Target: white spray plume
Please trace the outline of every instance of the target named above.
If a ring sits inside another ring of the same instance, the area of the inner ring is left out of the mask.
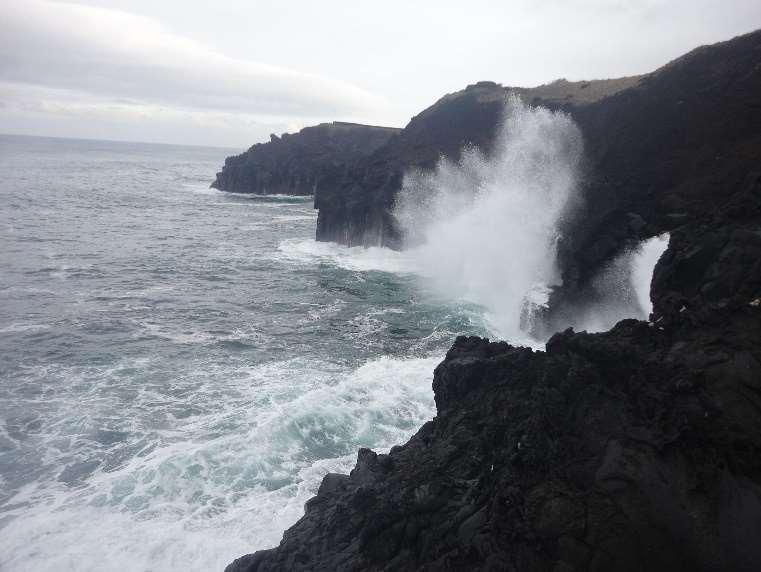
[[[578,331],[585,330],[591,332],[607,331],[623,318],[632,318],[647,320],[653,308],[650,297],[651,283],[656,264],[669,245],[669,233],[664,234],[646,239],[635,246],[625,250],[608,263],[594,278],[591,285],[595,295],[594,303],[577,307],[564,326],[571,326]]]
[[[549,287],[560,281],[556,261],[557,223],[576,189],[583,148],[582,134],[568,114],[523,104],[516,95],[506,98],[503,121],[498,130],[492,152],[487,156],[476,148],[465,149],[458,163],[442,159],[433,172],[414,171],[406,174],[395,208],[395,215],[420,272],[432,278],[435,285],[446,295],[465,299],[483,306],[496,335],[515,342],[527,342],[532,308],[545,304]]]
[[[668,247],[670,236],[668,232],[643,241],[632,257],[632,272],[631,281],[642,313],[640,319],[647,319],[654,308],[650,296],[651,284],[656,264]]]

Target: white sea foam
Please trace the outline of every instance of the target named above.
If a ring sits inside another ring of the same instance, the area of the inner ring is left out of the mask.
[[[308,221],[312,222],[316,220],[317,216],[316,210],[314,214],[300,215],[282,215],[273,217],[273,220],[277,222],[295,222]]]
[[[652,304],[650,296],[650,291],[652,279],[655,267],[658,261],[668,247],[670,237],[668,233],[654,237],[643,242],[635,252],[632,258],[632,284],[642,312],[641,319],[646,319],[652,311]]]
[[[15,322],[6,326],[0,327],[0,334],[20,333],[47,330],[51,327],[49,324],[44,324],[22,323]]]
[[[204,195],[217,195],[222,192],[217,189],[210,187],[210,182],[200,182],[196,183],[183,183],[182,187],[195,194]]]
[[[280,194],[273,194],[233,193],[236,194],[241,194],[263,200],[281,200],[294,203],[300,203],[307,202],[313,198],[313,195],[302,195]]]
[[[199,414],[170,421],[164,429],[140,435],[139,427],[129,427],[130,411],[124,411],[125,430],[136,435],[121,463],[102,465],[73,485],[56,480],[38,481],[19,490],[10,502],[0,540],[0,565],[4,570],[77,571],[112,569],[131,571],[182,569],[202,570],[220,569],[238,555],[277,544],[283,531],[303,514],[303,503],[314,494],[326,472],[347,472],[353,465],[359,445],[382,450],[401,442],[434,414],[430,380],[439,357],[400,359],[382,357],[345,374],[334,365],[298,359],[261,365],[237,372],[209,367],[192,393],[171,397],[171,387],[160,386],[137,394],[134,408],[160,414],[160,410],[198,408]],[[45,428],[45,440],[61,442],[67,430],[97,426],[96,417],[113,410],[113,403],[98,397],[105,384],[99,384],[90,398],[61,405],[60,420]],[[44,461],[64,473],[60,460],[51,456]],[[102,373],[113,379],[119,372]]]
[[[379,271],[393,273],[408,273],[417,271],[413,260],[408,253],[379,247],[350,247],[328,242],[320,242],[313,240],[287,239],[279,244],[277,260],[303,264],[326,263],[348,270],[361,272],[372,271]]]
[[[669,234],[665,233],[642,242],[635,247],[624,251],[608,264],[593,280],[593,288],[596,294],[596,303],[578,308],[569,325],[576,329],[593,332],[606,331],[625,318],[632,318],[647,320],[652,310],[652,304],[650,298],[650,289],[655,265],[668,246]]]

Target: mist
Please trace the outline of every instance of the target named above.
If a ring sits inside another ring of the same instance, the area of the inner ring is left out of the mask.
[[[488,155],[476,147],[466,148],[457,162],[442,158],[434,171],[414,170],[407,173],[393,210],[413,265],[446,297],[465,300],[482,306],[493,334],[512,342],[537,346],[540,341],[530,337],[540,310],[546,308],[551,290],[562,283],[555,249],[560,238],[559,223],[570,211],[579,192],[584,145],[581,131],[568,114],[524,104],[515,94],[506,97],[503,119],[498,129],[493,151]],[[599,304],[578,309],[567,326],[600,332],[626,317],[646,319],[651,310],[649,291],[654,266],[667,245],[667,237],[657,237],[619,255],[594,281]]]

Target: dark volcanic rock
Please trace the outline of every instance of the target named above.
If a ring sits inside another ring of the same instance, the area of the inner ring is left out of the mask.
[[[394,128],[380,127],[341,122],[333,122],[305,128],[295,134],[271,135],[271,142],[256,144],[241,155],[228,157],[222,171],[218,173],[212,187],[227,191],[260,194],[310,195],[319,192],[323,179],[341,177],[350,164],[374,152],[399,130]]]

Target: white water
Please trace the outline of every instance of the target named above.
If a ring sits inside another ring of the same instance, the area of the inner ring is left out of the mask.
[[[647,319],[653,308],[650,296],[650,291],[653,274],[656,264],[667,248],[669,241],[669,234],[665,233],[643,242],[635,252],[632,258],[632,270],[631,281],[642,313],[640,318]]]
[[[541,347],[542,343],[529,337],[536,310],[546,305],[550,288],[560,283],[556,259],[559,221],[575,201],[583,148],[581,133],[568,114],[524,105],[516,96],[506,99],[503,123],[498,132],[494,151],[487,157],[477,148],[466,149],[457,164],[443,158],[433,172],[415,171],[407,173],[394,211],[409,249],[403,258],[393,254],[398,269],[411,269],[429,278],[440,293],[450,298],[467,300],[482,306],[493,334],[515,343]],[[645,241],[637,247],[618,256],[594,281],[599,300],[595,305],[579,308],[570,325],[579,330],[604,331],[623,318],[647,319],[651,311],[650,284],[655,265],[669,243],[666,234]]]
[[[624,251],[606,266],[593,280],[593,287],[597,299],[595,303],[584,307],[577,308],[572,320],[568,325],[579,331],[584,330],[592,332],[607,331],[619,321],[626,318],[634,318],[647,321],[652,310],[652,303],[650,299],[650,288],[655,265],[668,246],[669,235],[666,233],[641,242],[634,248]]]
[[[559,280],[555,254],[558,221],[575,193],[583,146],[580,131],[567,114],[524,105],[516,96],[506,100],[504,121],[499,130],[493,154],[487,158],[479,149],[467,148],[458,164],[443,159],[433,172],[410,172],[406,176],[394,211],[419,271],[430,277],[441,291],[454,298],[462,298],[484,306],[496,335],[517,342],[527,342],[526,330],[531,316],[531,308],[546,303],[548,288]]]
[[[298,239],[288,239],[280,243],[275,259],[306,264],[312,264],[316,262],[325,262],[346,270],[362,272],[371,270],[400,274],[414,273],[416,269],[414,261],[407,252],[402,252],[380,247],[349,247],[335,243],[327,242],[319,242],[312,239],[306,240]]]
[[[153,438],[156,444],[125,458],[122,465],[95,471],[81,486],[72,488],[63,483],[38,483],[25,487],[8,503],[19,507],[4,514],[10,520],[0,536],[0,560],[8,570],[116,570],[140,572],[178,569],[221,570],[235,556],[278,544],[283,531],[302,515],[304,502],[314,494],[326,472],[348,472],[356,460],[356,447],[345,455],[346,443],[369,446],[380,452],[406,440],[413,431],[434,415],[430,381],[438,357],[397,359],[384,357],[368,362],[347,375],[337,370],[335,364],[298,359],[252,367],[248,372],[238,371],[233,384],[220,380],[235,374],[229,370],[205,372],[195,393],[200,403],[217,393],[221,402],[216,410],[181,421]],[[159,392],[142,394],[134,406],[136,411],[147,409],[167,399]],[[71,410],[78,423],[90,423],[82,411]],[[177,400],[176,409],[188,407],[187,395]],[[94,418],[100,406],[95,401],[87,406]]]

